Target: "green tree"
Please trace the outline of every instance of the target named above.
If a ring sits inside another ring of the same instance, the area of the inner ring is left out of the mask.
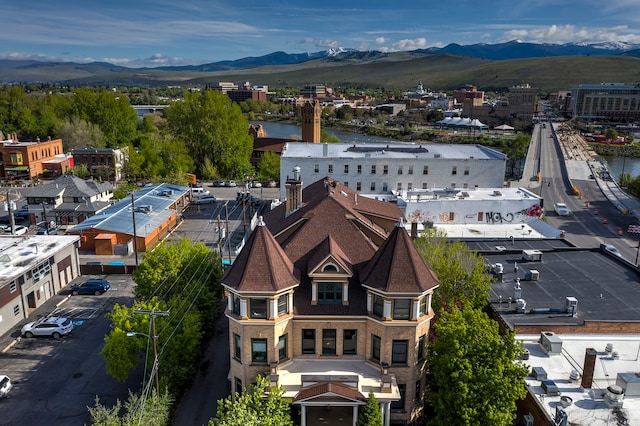
[[[383,426],[382,416],[379,404],[372,390],[370,390],[367,401],[366,405],[360,407],[358,415],[357,426]]]
[[[74,166],[71,170],[72,174],[77,177],[82,179],[86,179],[91,176],[91,174],[88,169],[86,164],[81,164]]]
[[[253,141],[248,132],[248,124],[239,106],[231,101],[226,95],[218,91],[206,90],[205,91],[187,93],[183,101],[173,103],[164,111],[169,131],[178,139],[183,141],[200,167],[205,157],[209,157],[222,176],[237,177],[247,174],[252,168],[249,161],[253,148]]]
[[[617,140],[618,136],[618,132],[617,131],[615,128],[607,128],[605,132],[605,136],[606,140],[610,141],[614,141]]]
[[[426,395],[435,415],[427,421],[431,425],[482,425],[505,426],[512,425],[515,419],[516,401],[522,399],[526,394],[524,380],[529,370],[519,361],[514,361],[521,355],[522,345],[516,341],[513,333],[509,332],[501,336],[497,322],[491,319],[482,311],[467,306],[460,310],[455,308],[450,312],[444,312],[434,324],[435,341],[430,344],[428,385]]]
[[[274,180],[278,181],[280,173],[280,157],[277,153],[270,151],[265,151],[260,159],[258,163],[258,175],[261,180]]]
[[[527,135],[519,133],[512,139],[506,140],[502,150],[507,157],[507,166],[510,171],[510,176],[515,176],[515,167],[525,157],[530,141],[530,137]]]
[[[235,400],[230,396],[225,399],[218,401],[218,408],[216,417],[209,422],[209,426],[292,426],[293,422],[290,415],[290,402],[282,397],[284,391],[280,388],[269,388],[269,381],[264,377],[258,376],[254,385],[241,394],[235,393]]]
[[[434,294],[433,301],[434,308],[448,310],[452,308],[466,305],[480,309],[486,306],[489,294],[491,278],[485,273],[483,260],[478,254],[473,252],[462,242],[450,242],[443,233],[435,232],[426,232],[415,240],[416,247],[424,260],[434,271],[439,279],[440,285]]]
[[[166,392],[162,393],[159,398],[154,391],[149,398],[141,398],[140,395],[133,394],[130,390],[128,399],[123,406],[119,398],[113,407],[107,407],[101,404],[99,399],[96,395],[95,404],[93,407],[87,407],[92,419],[92,425],[97,426],[136,426],[141,424],[153,426],[164,426],[170,424],[171,406],[173,402],[173,398]]]
[[[106,146],[103,133],[97,125],[84,121],[77,117],[72,117],[61,122],[56,131],[58,135],[62,138],[63,144],[63,149],[67,152],[77,148],[89,147],[102,148]]]
[[[332,143],[339,143],[340,141],[338,137],[334,135],[330,135],[325,129],[321,129],[321,142]]]
[[[213,164],[209,157],[205,157],[200,169],[202,179],[211,181],[219,177],[216,167]]]

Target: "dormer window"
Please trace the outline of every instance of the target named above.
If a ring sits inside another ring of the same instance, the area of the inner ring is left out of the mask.
[[[233,313],[236,315],[240,315],[240,298],[237,294],[233,294]]]
[[[382,296],[378,295],[374,295],[373,308],[373,314],[379,317],[383,317],[383,312],[384,302]]]
[[[419,316],[423,316],[427,314],[428,306],[428,296],[425,296],[421,298],[419,304]]]
[[[343,285],[339,282],[318,282],[318,304],[342,304],[342,289]]]

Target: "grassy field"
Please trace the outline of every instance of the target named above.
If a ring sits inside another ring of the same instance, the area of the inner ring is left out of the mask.
[[[448,90],[458,88],[466,84],[473,84],[484,90],[500,90],[518,84],[527,83],[539,89],[542,94],[560,90],[570,90],[573,86],[583,83],[618,82],[632,85],[640,83],[640,58],[617,56],[581,56],[551,57],[502,61],[495,61],[441,54],[433,55],[399,52],[388,54],[377,54],[366,57],[342,60],[330,59],[316,60],[294,65],[263,67],[239,71],[210,72],[142,70],[97,65],[57,64],[32,66],[26,69],[0,69],[0,81],[40,81],[65,82],[75,85],[158,85],[180,84],[185,86],[223,81],[239,83],[247,81],[272,87],[300,87],[309,83],[325,84],[331,87],[353,87],[410,90],[420,82],[427,88],[438,90]]]

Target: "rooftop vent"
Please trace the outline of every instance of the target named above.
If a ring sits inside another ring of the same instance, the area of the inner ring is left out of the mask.
[[[144,213],[148,213],[147,214],[152,212],[153,208],[151,205],[139,205],[141,206],[137,206],[135,210],[138,212]]]

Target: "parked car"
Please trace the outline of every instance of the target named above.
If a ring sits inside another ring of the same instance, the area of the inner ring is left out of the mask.
[[[70,287],[71,293],[73,295],[84,294],[88,295],[92,294],[96,295],[100,295],[104,293],[110,289],[110,284],[108,280],[104,279],[90,279],[80,284],[75,284]]]
[[[14,231],[15,235],[23,235],[27,233],[28,232],[28,228],[24,226],[19,225],[14,228],[15,232]]]
[[[12,389],[12,385],[11,381],[8,376],[4,375],[0,375],[0,398],[2,398],[6,397],[11,390]]]
[[[226,186],[231,187],[235,187],[237,186],[237,182],[236,184],[235,180],[230,180],[228,181]]]
[[[554,207],[555,209],[556,214],[560,216],[568,216],[570,212],[566,204],[562,203],[556,203]]]
[[[194,204],[208,204],[215,203],[216,199],[216,197],[212,195],[205,195],[198,198],[194,201]]]
[[[252,187],[255,188],[260,188],[262,187],[262,183],[258,181],[253,181],[251,184]]]
[[[601,244],[601,247],[605,250],[615,255],[615,256],[622,257],[622,256],[618,249],[614,246],[610,244]]]
[[[46,228],[39,228],[36,233],[38,235],[56,235],[58,234],[58,230],[56,227],[52,227],[47,230]]]
[[[36,336],[49,336],[57,339],[70,333],[73,328],[73,324],[70,319],[62,317],[45,317],[43,319],[25,324],[21,330],[21,335],[27,338],[30,338]]]
[[[224,187],[225,185],[225,181],[221,180],[220,180],[213,182],[213,186],[216,187]]]
[[[191,194],[195,197],[210,195],[210,191],[207,190],[202,188],[192,188],[191,190]]]

